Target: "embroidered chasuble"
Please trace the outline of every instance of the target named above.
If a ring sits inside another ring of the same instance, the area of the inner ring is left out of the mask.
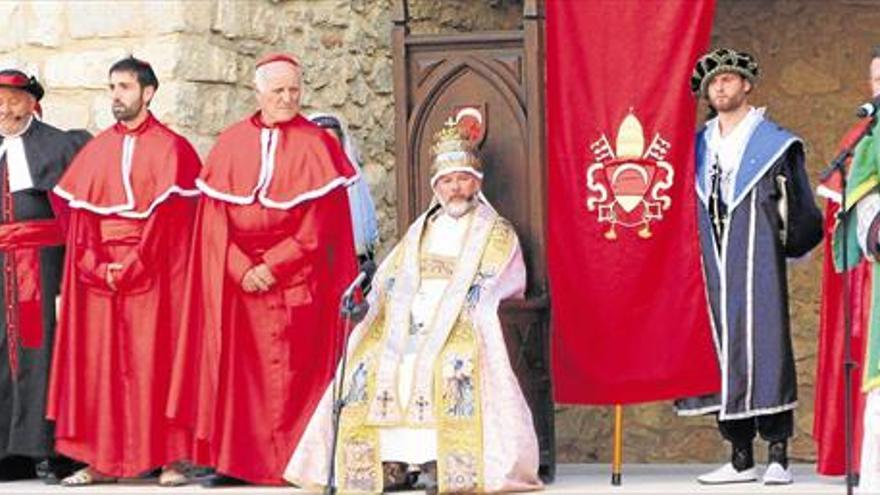
[[[472,212],[456,221],[434,207],[419,218],[379,267],[369,298],[370,312],[353,331],[348,348],[343,394],[346,405],[343,409],[336,458],[336,483],[341,493],[382,493],[382,461],[420,463],[436,460],[440,492],[470,493],[523,491],[541,488],[538,478],[538,446],[530,412],[509,361],[497,313],[500,300],[524,295],[525,269],[515,231],[489,205],[481,202]],[[286,480],[311,490],[325,484],[330,460],[332,387],[328,387],[285,471]]]
[[[457,219],[441,213],[427,221],[422,244],[419,268],[421,280],[411,308],[411,323],[404,350],[399,372],[398,392],[402,403],[408,402],[417,353],[424,341],[430,324],[434,318],[442,297],[449,284],[473,215],[469,214]],[[399,461],[411,463],[425,463],[436,459],[436,431],[432,429],[391,427],[380,430],[381,458],[385,461]]]

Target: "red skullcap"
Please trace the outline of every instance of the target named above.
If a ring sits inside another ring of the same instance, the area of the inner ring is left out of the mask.
[[[256,63],[255,67],[258,68],[264,65],[274,62],[286,62],[298,68],[300,65],[299,61],[292,55],[279,52],[267,54],[260,58]]]

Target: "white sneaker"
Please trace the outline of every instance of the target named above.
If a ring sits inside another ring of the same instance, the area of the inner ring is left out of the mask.
[[[712,485],[723,484],[752,482],[757,481],[757,473],[755,467],[749,468],[742,471],[738,471],[733,467],[732,463],[728,463],[708,473],[702,475],[697,478],[697,481],[702,484]]]
[[[790,468],[785,468],[779,463],[773,461],[767,468],[763,476],[763,483],[766,485],[785,485],[793,483],[793,476]]]

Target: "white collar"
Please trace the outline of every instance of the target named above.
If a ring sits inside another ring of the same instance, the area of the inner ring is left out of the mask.
[[[766,107],[756,107],[750,106],[747,113],[726,136],[721,136],[720,123],[720,118],[716,116],[706,122],[710,142],[718,140],[729,141],[736,140],[740,140],[750,134],[749,129],[752,128],[763,119],[766,111]]]
[[[8,175],[10,191],[15,192],[33,188],[33,180],[31,175],[27,157],[24,147],[22,136],[29,128],[34,120],[32,115],[26,125],[22,130],[15,134],[11,135],[3,135],[4,140],[2,145],[0,145],[0,157],[5,156],[7,164]]]

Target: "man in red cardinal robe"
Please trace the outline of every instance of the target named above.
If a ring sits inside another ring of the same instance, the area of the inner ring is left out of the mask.
[[[183,484],[185,477],[172,466],[175,461],[188,457],[191,449],[187,430],[172,428],[164,413],[180,319],[179,310],[198,191],[194,183],[200,169],[200,159],[190,143],[158,121],[148,109],[159,82],[149,64],[129,56],[113,65],[109,72],[112,111],[118,122],[89,142],[77,156],[54,190],[71,208],[59,320],[46,415],[56,421],[56,450],[89,465],[61,481],[63,485],[74,486],[113,481],[118,477],[133,477],[162,466],[161,485]]]
[[[182,339],[176,355],[167,415],[194,430],[194,461],[214,467],[218,474],[206,482],[207,487],[246,483],[283,485],[282,474],[309,417],[333,373],[338,352],[334,345],[339,333],[339,298],[356,275],[356,261],[346,188],[357,176],[337,140],[299,114],[301,68],[293,56],[274,53],[259,60],[254,75],[259,111],[226,129],[219,137],[196,184],[203,193],[199,205],[183,309]]]

